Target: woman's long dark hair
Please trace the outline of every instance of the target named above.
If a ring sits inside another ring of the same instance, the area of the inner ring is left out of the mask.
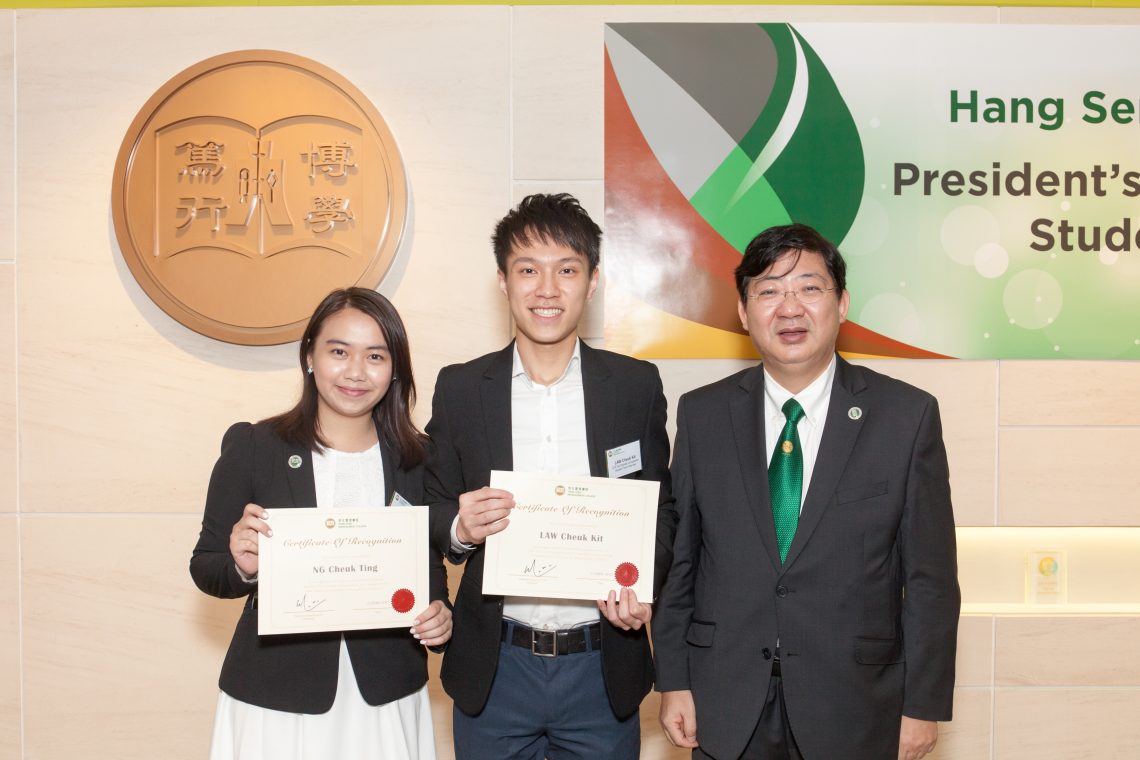
[[[329,443],[321,437],[317,424],[318,394],[314,377],[307,371],[314,341],[326,320],[334,314],[345,309],[355,309],[374,319],[383,333],[393,363],[391,383],[386,394],[374,408],[372,416],[378,428],[381,443],[397,455],[401,469],[410,469],[423,461],[426,453],[426,436],[414,426],[410,415],[416,396],[407,334],[400,316],[388,299],[372,290],[355,287],[330,292],[316,308],[301,339],[299,356],[304,389],[297,404],[287,412],[264,420],[283,440],[312,449],[328,449]]]

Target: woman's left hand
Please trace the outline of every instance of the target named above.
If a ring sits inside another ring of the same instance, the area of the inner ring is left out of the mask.
[[[411,629],[412,634],[424,645],[430,647],[445,643],[450,639],[452,631],[452,612],[441,600],[435,600],[417,616]]]

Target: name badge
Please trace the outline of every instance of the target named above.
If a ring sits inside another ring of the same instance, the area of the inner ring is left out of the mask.
[[[398,493],[394,491],[392,500],[390,506],[414,506]]]
[[[606,451],[608,478],[618,478],[642,470],[642,459],[639,439],[611,449]]]

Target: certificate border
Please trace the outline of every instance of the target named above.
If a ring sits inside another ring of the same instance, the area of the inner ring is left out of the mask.
[[[414,541],[424,558],[415,574],[415,579],[411,589],[417,601],[407,613],[384,612],[382,619],[333,628],[316,622],[294,625],[283,625],[274,622],[274,604],[271,594],[261,594],[261,584],[272,571],[273,561],[273,549],[265,550],[273,544],[274,539],[265,540],[259,535],[258,635],[280,635],[314,633],[334,633],[344,631],[400,628],[411,626],[416,614],[430,603],[430,569],[429,510],[427,506],[390,506],[350,510],[334,510],[315,508],[268,508],[270,525],[282,517],[300,520],[304,518],[366,519],[376,517],[380,510],[414,511],[415,536]]]
[[[639,507],[642,511],[641,556],[625,558],[621,561],[636,561],[639,577],[633,588],[641,601],[651,601],[655,567],[657,513],[661,482],[623,478],[608,478],[584,476],[571,476],[492,470],[490,483],[492,487],[510,491],[512,485],[521,481],[540,481],[544,484],[569,486],[576,485],[596,489],[602,480],[605,487],[641,492],[644,498]],[[605,593],[596,596],[566,591],[546,589],[530,584],[514,584],[502,576],[506,571],[501,550],[503,532],[488,537],[486,542],[482,592],[486,594],[535,598],[566,599],[589,601],[605,597],[609,590],[621,591],[615,578]]]

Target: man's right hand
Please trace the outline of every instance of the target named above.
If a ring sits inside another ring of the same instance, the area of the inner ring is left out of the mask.
[[[482,544],[488,536],[502,531],[509,522],[508,516],[515,505],[512,493],[499,489],[484,487],[475,491],[464,493],[459,498],[459,509],[456,527],[456,536],[463,544],[473,545]]]
[[[691,749],[699,746],[696,736],[697,731],[695,705],[692,692],[688,690],[661,692],[660,722],[669,740],[674,746]]]

